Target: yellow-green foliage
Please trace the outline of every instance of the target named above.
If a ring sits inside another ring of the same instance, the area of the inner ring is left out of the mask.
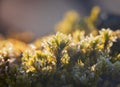
[[[90,15],[86,17],[80,18],[80,17],[78,13],[74,11],[70,11],[66,13],[65,17],[62,19],[62,21],[57,24],[55,28],[57,32],[58,31],[66,34],[72,33],[77,30],[81,30],[85,31],[86,34],[88,34],[92,32],[94,34],[92,35],[97,35],[98,31],[96,26],[95,23],[97,20],[98,16],[100,12],[100,8],[97,6],[95,6],[92,10]]]
[[[76,41],[75,41],[74,37],[60,33],[57,33],[57,34],[47,38],[42,44],[42,49],[40,50],[36,50],[25,52],[23,55],[22,62],[23,68],[26,72],[26,73],[30,75],[31,81],[34,86],[37,84],[41,86],[42,87],[65,87],[63,86],[70,87],[100,87],[104,87],[111,86],[111,87],[119,85],[119,79],[116,77],[120,76],[119,69],[120,71],[120,66],[119,68],[120,63],[119,58],[119,53],[115,59],[111,56],[110,55],[111,50],[110,49],[113,43],[114,42],[115,42],[117,38],[113,31],[109,29],[102,29],[97,36],[93,36],[92,34],[85,36],[83,35],[81,39]],[[35,77],[37,80],[34,84]],[[112,60],[116,60],[113,64]]]
[[[113,31],[109,29],[105,29],[97,30],[97,29],[94,24],[97,18],[97,16],[99,12],[99,8],[95,7],[90,16],[91,17],[87,17],[83,20],[79,20],[78,14],[77,14],[73,12],[66,15],[64,22],[62,22],[58,25],[57,29],[58,29],[56,34],[44,37],[30,44],[26,44],[23,42],[11,39],[4,40],[0,40],[0,87],[119,87],[120,85],[120,58],[119,45],[120,44],[116,45],[113,44],[120,43],[120,31]],[[82,27],[81,24],[85,24]],[[89,32],[86,30],[90,30]],[[81,21],[80,23],[78,22]]]

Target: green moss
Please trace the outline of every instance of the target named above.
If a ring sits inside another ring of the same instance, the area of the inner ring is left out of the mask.
[[[82,27],[82,29],[76,29],[79,27],[72,27],[75,29],[70,28],[71,30],[69,31],[65,28],[65,32],[60,30],[65,27],[61,23],[57,33],[54,35],[48,36],[36,41],[31,44],[26,44],[23,42],[15,40],[8,39],[6,40],[0,40],[1,43],[0,46],[0,87],[119,87],[120,83],[120,70],[120,54],[119,49],[117,50],[115,49],[120,47],[118,46],[120,45],[114,45],[114,43],[119,43],[119,39],[120,39],[118,31],[113,31],[109,29],[105,29],[99,30],[96,29],[95,25],[93,25],[97,17],[99,11],[92,11],[92,15],[96,15],[95,17],[91,15],[91,16],[86,18],[86,24],[87,28],[94,28],[93,30],[88,32],[84,29],[86,27]],[[66,15],[68,16],[66,20],[70,19],[69,20],[69,24],[71,27],[73,24],[80,25],[76,22],[78,15],[76,14],[72,14],[73,16],[71,19],[71,15]],[[97,7],[93,10],[99,10]],[[94,31],[98,33],[93,33]]]

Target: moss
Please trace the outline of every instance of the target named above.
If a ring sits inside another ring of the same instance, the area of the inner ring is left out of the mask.
[[[86,27],[82,27],[80,29],[81,24],[78,28],[79,23],[75,22],[77,21],[81,21],[82,20],[77,20],[79,16],[75,13],[70,13],[71,15],[66,15],[68,16],[66,20],[70,19],[69,20],[69,26],[73,26],[74,23],[76,27],[72,27],[69,32],[64,26],[64,24],[60,24],[56,34],[54,35],[47,36],[37,40],[30,44],[27,44],[23,42],[17,40],[9,39],[1,39],[0,42],[1,42],[0,47],[0,87],[119,87],[120,83],[120,70],[120,62],[119,41],[120,37],[119,36],[119,31],[113,31],[110,29],[103,29],[99,30],[93,25],[97,17],[99,11],[100,10],[96,7],[92,12],[92,14],[90,17],[85,18],[88,22],[82,21],[84,22]],[[95,28],[91,31],[87,32],[86,28],[88,29],[92,27],[89,26],[91,26]],[[61,31],[63,27],[67,30]],[[97,31],[97,33],[93,33],[94,31],[96,32]],[[94,10],[98,10],[98,11],[94,11]],[[94,15],[96,15],[96,16],[91,16]],[[117,45],[114,44],[117,43]],[[118,50],[115,49],[118,48]],[[72,18],[71,17],[73,14]]]

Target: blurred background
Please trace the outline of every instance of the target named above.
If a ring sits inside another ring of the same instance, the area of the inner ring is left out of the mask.
[[[110,27],[113,28],[120,28],[120,16],[119,18],[120,12],[120,0],[0,0],[0,33],[5,34],[6,34],[6,32],[16,31],[20,32],[24,31],[28,31],[33,33],[35,37],[39,37],[53,33],[54,31],[55,24],[59,22],[63,17],[65,13],[71,10],[73,10],[77,11],[80,15],[82,17],[86,16],[91,13],[90,12],[93,6],[99,6],[101,9],[102,13],[108,14],[103,16],[107,19],[103,20],[102,26],[105,27],[107,27],[109,26],[103,24],[109,22],[112,24],[116,24],[108,27]],[[110,21],[114,19],[115,19],[114,21]],[[111,16],[108,16],[109,14]],[[113,19],[111,19],[112,17]],[[32,38],[31,36],[30,38]],[[107,18],[108,17],[108,20]]]

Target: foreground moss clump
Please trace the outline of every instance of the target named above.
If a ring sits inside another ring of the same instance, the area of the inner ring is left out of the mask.
[[[78,15],[77,16],[76,12],[72,18],[67,17],[70,18],[70,22],[66,21],[59,25],[59,29],[58,29],[56,34],[54,35],[47,36],[37,40],[31,44],[27,44],[18,40],[10,39],[5,40],[3,39],[0,40],[0,87],[120,87],[120,49],[119,51],[120,45],[119,46],[120,40],[120,32],[119,30],[115,31],[108,29],[97,30],[97,29],[94,24],[95,20],[98,16],[91,16],[84,19],[84,21],[82,20],[85,24],[86,25],[82,27],[81,25],[77,23],[77,19]],[[70,27],[66,28],[71,30],[68,30],[62,31],[61,28],[64,28],[64,23],[69,23]],[[92,14],[97,15],[99,11],[92,11]],[[95,10],[99,10],[96,6]],[[90,31],[84,29],[88,29],[91,28]],[[73,27],[70,26],[74,24],[75,26]]]
[[[110,55],[111,51],[110,49],[113,43],[117,38],[113,31],[109,30],[102,29],[97,36],[93,36],[91,33],[89,36],[81,36],[83,37],[80,41],[76,42],[72,36],[66,35],[61,33],[57,33],[56,35],[50,37],[45,41],[43,43],[42,48],[39,52],[39,50],[25,53],[22,58],[23,62],[23,67],[26,72],[26,73],[30,75],[32,84],[37,84],[38,84],[44,87],[65,87],[63,86],[70,87],[116,87],[119,85],[120,81],[119,77],[120,75],[120,63],[119,58],[120,60],[120,54],[117,54],[117,56],[112,56]],[[35,75],[36,79],[35,78],[33,78]],[[35,83],[34,82],[34,80],[36,80]]]
[[[0,86],[5,87],[11,86],[12,87],[65,87],[115,87],[119,87],[120,83],[120,79],[117,77],[120,77],[120,53],[114,53],[111,49],[112,46],[114,42],[118,40],[118,35],[113,31],[109,29],[104,29],[100,30],[98,35],[94,36],[91,34],[87,36],[83,34],[79,33],[81,35],[79,35],[81,39],[79,41],[73,37],[73,36],[60,33],[59,32],[55,35],[50,36],[42,40],[41,44],[37,47],[33,43],[32,46],[15,40],[5,40],[1,41],[0,63]],[[13,46],[12,42],[14,43],[17,42]],[[14,59],[14,61],[11,60]]]

